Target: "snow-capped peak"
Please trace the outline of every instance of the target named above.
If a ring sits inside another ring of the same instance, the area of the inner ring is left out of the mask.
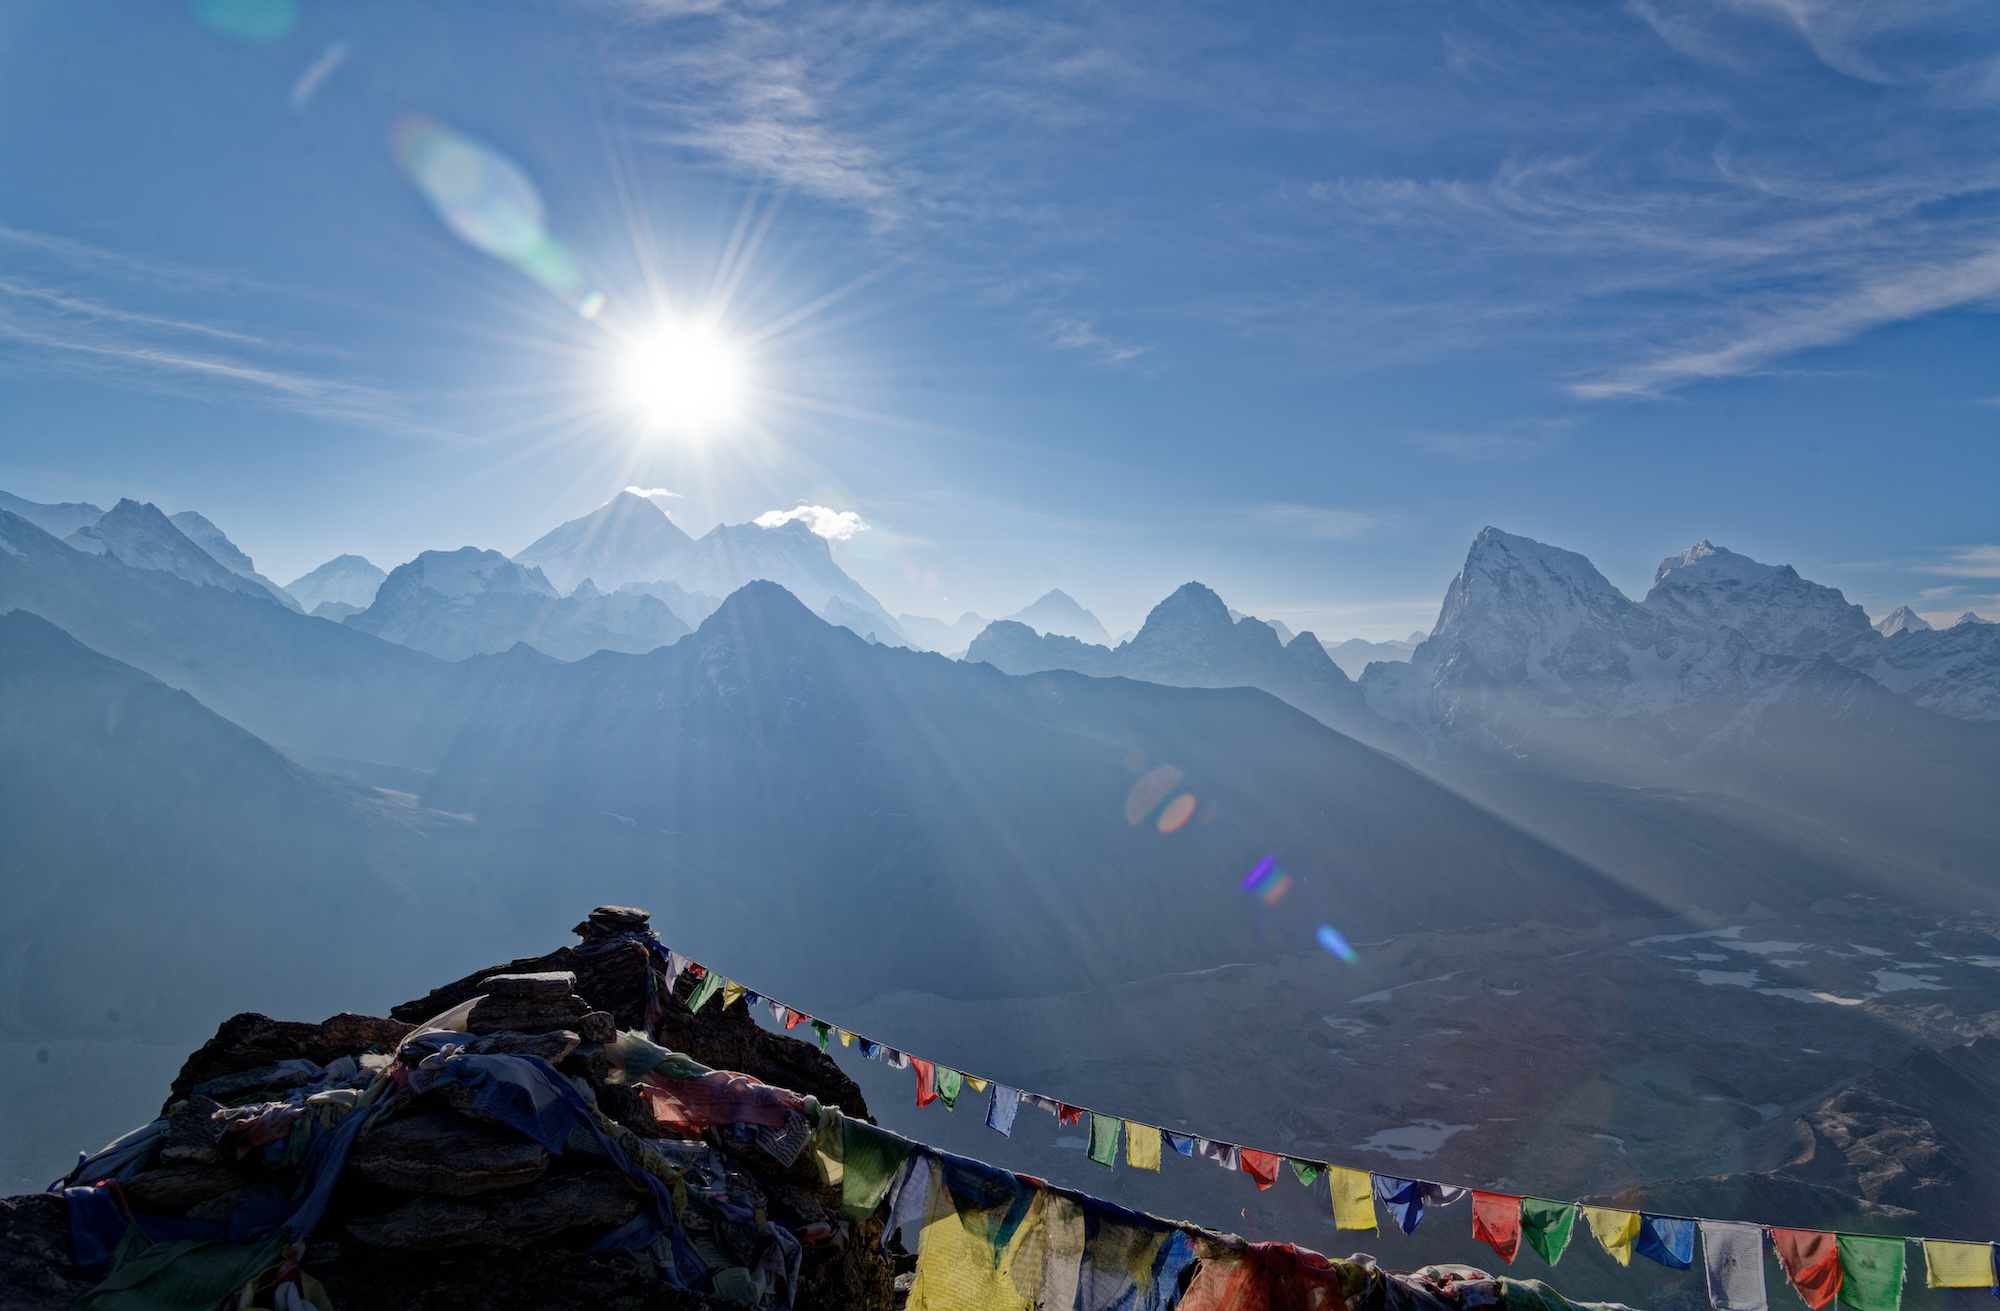
[[[1899,606],[1873,627],[1884,637],[1892,637],[1904,632],[1918,632],[1931,631],[1932,625],[1906,606]]]
[[[1701,637],[1726,627],[1738,631],[1756,650],[1802,657],[1847,651],[1868,637],[1869,623],[1864,609],[1849,603],[1840,591],[1806,580],[1791,565],[1767,565],[1704,540],[1661,563],[1643,605],[1689,635]]]

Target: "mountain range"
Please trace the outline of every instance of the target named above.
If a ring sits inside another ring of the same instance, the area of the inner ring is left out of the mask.
[[[1924,1060],[2000,1030],[2000,741],[1993,624],[1881,634],[1836,591],[1703,542],[1665,561],[1645,598],[1625,598],[1581,556],[1493,529],[1479,534],[1413,658],[1346,675],[1312,634],[1285,635],[1195,583],[1178,589],[1115,647],[997,620],[958,662],[826,621],[842,594],[686,570],[669,579],[555,583],[543,564],[476,550],[425,553],[379,582],[350,623],[299,613],[153,508],[126,502],[102,515],[35,507],[62,535],[0,507],[0,806],[6,1039],[195,1034],[257,979],[259,1006],[308,1015],[517,952],[578,901],[653,905],[670,943],[794,1001],[932,1043],[966,1066],[1158,1116],[1199,1114],[1248,1141],[1576,1191],[1659,1185],[1691,1210],[1750,1195],[1831,1224],[1841,1198],[1882,1217],[1971,1224],[1978,1189],[1927,1162],[1933,1139],[1977,1161],[1984,1049]],[[617,600],[706,607],[677,639],[622,653],[577,616]],[[706,561],[794,558],[821,587],[826,544],[796,524],[704,536]],[[605,544],[658,526],[629,506],[548,549],[565,560],[624,558]],[[1351,960],[1322,951],[1321,925],[1346,935]]]

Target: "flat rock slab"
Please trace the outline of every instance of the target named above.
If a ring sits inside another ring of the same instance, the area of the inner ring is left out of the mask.
[[[476,1004],[467,1020],[468,1031],[478,1035],[487,1035],[505,1031],[530,1034],[564,1030],[575,1030],[590,1009],[582,998],[569,994],[517,997],[489,995]]]
[[[414,1114],[393,1120],[361,1139],[350,1158],[349,1166],[371,1181],[401,1191],[462,1197],[519,1187],[537,1181],[547,1169],[550,1155],[539,1145],[511,1131],[490,1127],[448,1112],[437,1111]]]
[[[465,1247],[519,1247],[543,1241],[571,1228],[619,1226],[636,1216],[642,1198],[621,1175],[608,1170],[557,1175],[533,1186],[473,1199],[424,1196],[383,1215],[350,1221],[346,1231],[357,1241],[389,1250],[426,1251]]]
[[[562,998],[568,996],[575,991],[576,979],[575,973],[559,971],[488,975],[483,985],[489,996],[510,998],[543,997]]]

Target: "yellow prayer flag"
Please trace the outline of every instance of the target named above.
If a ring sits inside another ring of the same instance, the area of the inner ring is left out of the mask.
[[[1587,1206],[1580,1206],[1581,1210],[1593,1234],[1608,1253],[1623,1266],[1628,1266],[1631,1260],[1633,1244],[1640,1232],[1641,1218],[1636,1212]]]
[[[984,1092],[988,1086],[987,1080],[969,1075],[963,1075],[964,1081],[974,1092]]]
[[[840,1043],[843,1047],[851,1046],[856,1041],[856,1035],[843,1029],[838,1029],[837,1032]]]
[[[1952,1242],[1925,1239],[1923,1243],[1928,1288],[1986,1288],[1995,1286],[1994,1246],[1986,1243]]]
[[[1337,1229],[1375,1231],[1377,1225],[1372,1178],[1369,1172],[1330,1166],[1327,1175]]]
[[[1127,1120],[1124,1124],[1125,1129],[1127,1162],[1130,1167],[1158,1172],[1161,1167],[1161,1132],[1155,1127]]]
[[[725,979],[722,990],[722,1003],[725,1010],[744,997],[748,991],[747,986]]]

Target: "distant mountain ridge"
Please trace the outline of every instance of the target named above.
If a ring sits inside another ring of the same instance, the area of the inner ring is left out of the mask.
[[[331,605],[341,609],[330,617],[337,618],[368,608],[387,574],[362,556],[343,554],[310,571],[287,585],[286,589],[308,613],[319,614],[322,607]]]
[[[258,572],[251,557],[238,548],[219,528],[204,516],[194,511],[182,511],[168,517],[170,522],[227,569],[258,584],[282,605],[288,608],[303,610],[302,606],[288,591]]]
[[[602,593],[587,579],[567,597],[559,596],[537,567],[520,565],[497,552],[468,547],[449,552],[427,551],[388,574],[367,610],[344,618],[346,626],[452,661],[505,651],[522,642],[558,659],[579,659],[599,650],[646,651],[678,640],[692,630],[660,598],[635,593]]]
[[[185,533],[156,507],[124,498],[99,519],[64,538],[67,544],[90,555],[110,554],[129,566],[163,572],[195,584],[246,593],[296,609],[296,601],[281,601],[266,581],[235,572]]]
[[[556,590],[567,593],[588,577],[600,591],[613,591],[655,583],[673,583],[687,592],[720,599],[757,578],[775,582],[806,602],[815,611],[878,641],[908,646],[909,638],[878,601],[834,562],[828,542],[796,518],[768,528],[754,523],[716,526],[697,540],[689,537],[653,500],[626,490],[590,514],[564,523],[515,555],[515,562],[540,568]],[[697,623],[702,616],[682,614],[683,621]]]
[[[1005,618],[1009,621],[1023,624],[1041,633],[1072,637],[1083,642],[1109,646],[1112,640],[1097,617],[1059,589],[1052,589],[1027,607]]]
[[[1257,686],[1333,727],[1378,745],[1389,728],[1369,713],[1356,684],[1335,665],[1315,636],[1301,634],[1287,646],[1271,626],[1253,618],[1234,620],[1219,595],[1192,581],[1155,606],[1134,638],[1112,649],[1056,634],[1039,635],[1024,624],[998,620],[973,641],[965,657],[1017,675],[1062,668],[1099,677],[1124,677],[1184,687]]]

